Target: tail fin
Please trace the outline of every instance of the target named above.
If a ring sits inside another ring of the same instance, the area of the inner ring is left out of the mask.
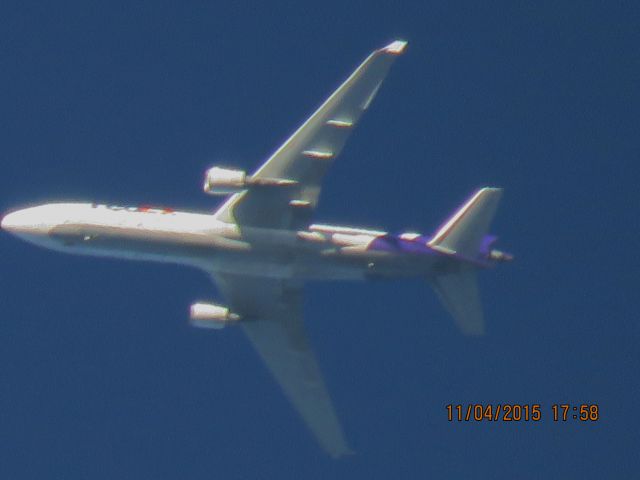
[[[502,194],[502,189],[485,187],[477,191],[470,200],[455,212],[439,230],[428,244],[433,247],[456,253],[467,258],[475,258],[479,254],[483,240],[487,233],[491,221],[495,213]]]
[[[456,325],[463,334],[468,335],[482,335],[484,332],[484,324],[483,313],[477,283],[476,272],[472,270],[466,270],[459,272],[438,276],[432,279],[431,283],[443,304],[454,320]]]
[[[487,238],[490,244],[496,237],[487,237],[487,233],[502,194],[502,190],[498,188],[481,188],[465,204],[454,213],[438,231],[428,244],[433,248],[438,249],[474,260],[482,253],[487,253]],[[484,333],[484,320],[477,282],[476,272],[471,268],[462,268],[457,271],[437,276],[431,279],[431,283],[448,312],[452,315],[457,326],[464,335],[480,335]]]

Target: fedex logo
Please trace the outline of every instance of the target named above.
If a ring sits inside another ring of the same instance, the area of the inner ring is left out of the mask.
[[[98,204],[92,204],[92,208],[102,209],[106,209],[114,211],[119,211],[136,212],[145,213],[168,214],[172,214],[176,212],[173,209],[164,207],[156,207],[144,205],[139,206],[135,207],[126,207],[114,205]]]

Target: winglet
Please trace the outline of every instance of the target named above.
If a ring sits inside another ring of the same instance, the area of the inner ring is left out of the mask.
[[[396,40],[381,49],[383,51],[387,53],[395,55],[399,55],[403,53],[405,49],[408,42],[400,40]]]

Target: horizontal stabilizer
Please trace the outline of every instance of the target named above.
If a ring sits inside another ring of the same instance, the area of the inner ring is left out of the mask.
[[[496,188],[482,188],[475,193],[471,199],[455,212],[439,230],[429,243],[430,246],[452,252],[468,258],[476,258],[480,251],[483,240],[489,228],[490,223],[494,216],[502,193],[502,189]]]
[[[439,276],[434,278],[431,283],[448,312],[452,315],[456,325],[464,335],[482,335],[484,332],[484,322],[481,302],[478,289],[476,272],[472,270],[466,271]]]

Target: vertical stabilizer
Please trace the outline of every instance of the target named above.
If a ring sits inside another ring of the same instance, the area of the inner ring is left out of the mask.
[[[475,258],[480,251],[483,240],[488,230],[491,221],[495,213],[502,194],[502,189],[485,187],[477,191],[470,200],[455,212],[439,230],[429,243],[430,246],[453,252],[468,258]]]

